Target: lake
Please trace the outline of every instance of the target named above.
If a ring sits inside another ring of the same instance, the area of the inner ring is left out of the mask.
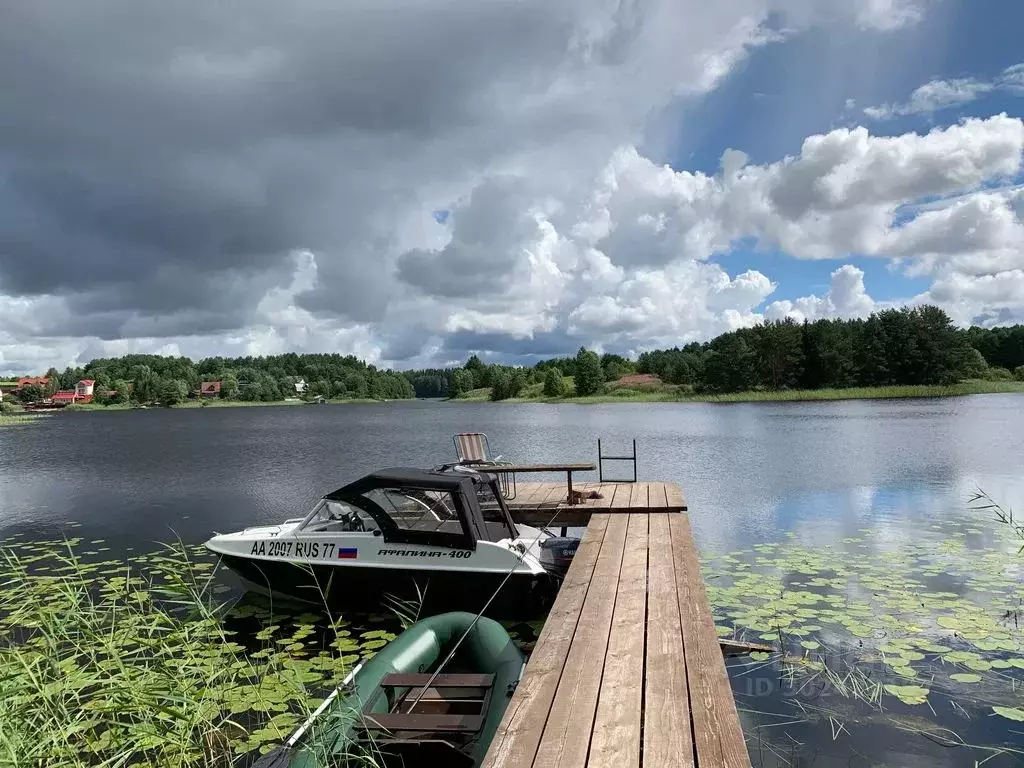
[[[17,533],[25,539],[51,539],[72,523],[75,537],[105,541],[113,553],[175,539],[198,545],[212,533],[304,514],[320,495],[383,466],[431,466],[454,458],[452,435],[463,430],[488,433],[493,453],[521,462],[594,461],[599,436],[610,453],[626,452],[637,439],[640,479],[672,480],[684,487],[720,630],[749,638],[785,633],[788,657],[731,660],[730,670],[755,765],[910,766],[1013,765],[1024,764],[1024,725],[1005,715],[1024,705],[1024,671],[1005,659],[1019,659],[1024,636],[1016,623],[1024,591],[1012,536],[990,513],[968,510],[968,498],[979,486],[1004,506],[1024,509],[1024,396],[1005,394],[943,399],[739,404],[486,405],[413,401],[374,405],[156,410],[54,415],[39,424],[0,430],[0,538]],[[927,702],[915,703],[914,687],[930,692]],[[631,473],[628,463],[607,471]]]

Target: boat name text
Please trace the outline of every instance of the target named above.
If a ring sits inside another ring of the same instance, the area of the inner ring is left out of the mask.
[[[443,551],[429,550],[384,549],[378,549],[377,556],[421,557],[430,557],[469,558],[472,554],[472,550],[447,550]]]

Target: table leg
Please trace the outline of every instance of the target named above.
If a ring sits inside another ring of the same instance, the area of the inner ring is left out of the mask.
[[[573,499],[572,478],[572,472],[567,470],[567,489],[568,487],[567,504],[569,505],[573,505],[577,502]]]

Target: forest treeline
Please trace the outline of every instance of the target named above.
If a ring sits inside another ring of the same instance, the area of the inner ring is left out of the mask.
[[[396,372],[377,368],[349,355],[292,353],[263,357],[207,358],[194,362],[187,358],[137,354],[94,360],[82,367],[48,371],[49,391],[73,389],[80,379],[94,379],[97,402],[174,403],[196,396],[202,381],[220,381],[220,398],[253,401],[275,401],[290,397],[405,399],[413,397],[455,397],[475,389],[490,388],[490,399],[503,400],[528,393],[549,397],[598,395],[610,384],[632,374],[655,374],[664,382],[694,393],[724,393],[762,389],[770,390],[948,384],[967,379],[1024,379],[1024,326],[958,329],[942,309],[932,306],[879,311],[866,319],[769,322],[723,334],[707,342],[645,352],[636,360],[581,348],[574,356],[545,360],[528,367],[487,364],[474,354],[462,367]],[[23,400],[49,394],[28,388]],[[298,381],[306,382],[304,393],[295,388]]]
[[[600,356],[582,347],[576,356],[542,361],[529,368],[486,365],[475,355],[461,368],[407,372],[419,397],[450,397],[481,387],[492,387],[491,399],[499,400],[518,396],[531,385],[543,384],[544,396],[600,394],[605,385],[629,374],[655,374],[666,383],[680,385],[692,392],[713,394],[762,389],[769,390],[952,384],[966,379],[1024,379],[1024,326],[958,329],[943,310],[935,306],[882,310],[865,319],[769,322],[723,334],[710,341],[643,353],[634,361],[610,353]],[[573,377],[571,384],[561,377]]]
[[[219,398],[246,401],[278,401],[291,397],[402,399],[416,396],[408,376],[369,365],[355,357],[336,354],[303,354],[289,353],[275,356],[228,358],[218,357],[204,358],[197,363],[185,357],[132,354],[117,358],[94,359],[83,367],[67,368],[62,372],[50,368],[45,375],[50,381],[47,392],[37,393],[31,390],[22,396],[28,400],[60,389],[71,390],[82,379],[94,379],[95,401],[102,403],[126,402],[175,404],[196,395],[203,381],[221,382]],[[300,381],[306,384],[301,394],[295,386]]]

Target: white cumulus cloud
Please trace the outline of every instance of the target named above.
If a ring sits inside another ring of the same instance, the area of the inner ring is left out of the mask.
[[[899,116],[930,114],[943,109],[965,105],[991,92],[1000,91],[1014,95],[1024,95],[1024,63],[1009,66],[995,79],[988,81],[972,77],[945,79],[935,79],[916,88],[906,102],[864,107],[863,112],[869,117],[876,120],[884,120]]]

